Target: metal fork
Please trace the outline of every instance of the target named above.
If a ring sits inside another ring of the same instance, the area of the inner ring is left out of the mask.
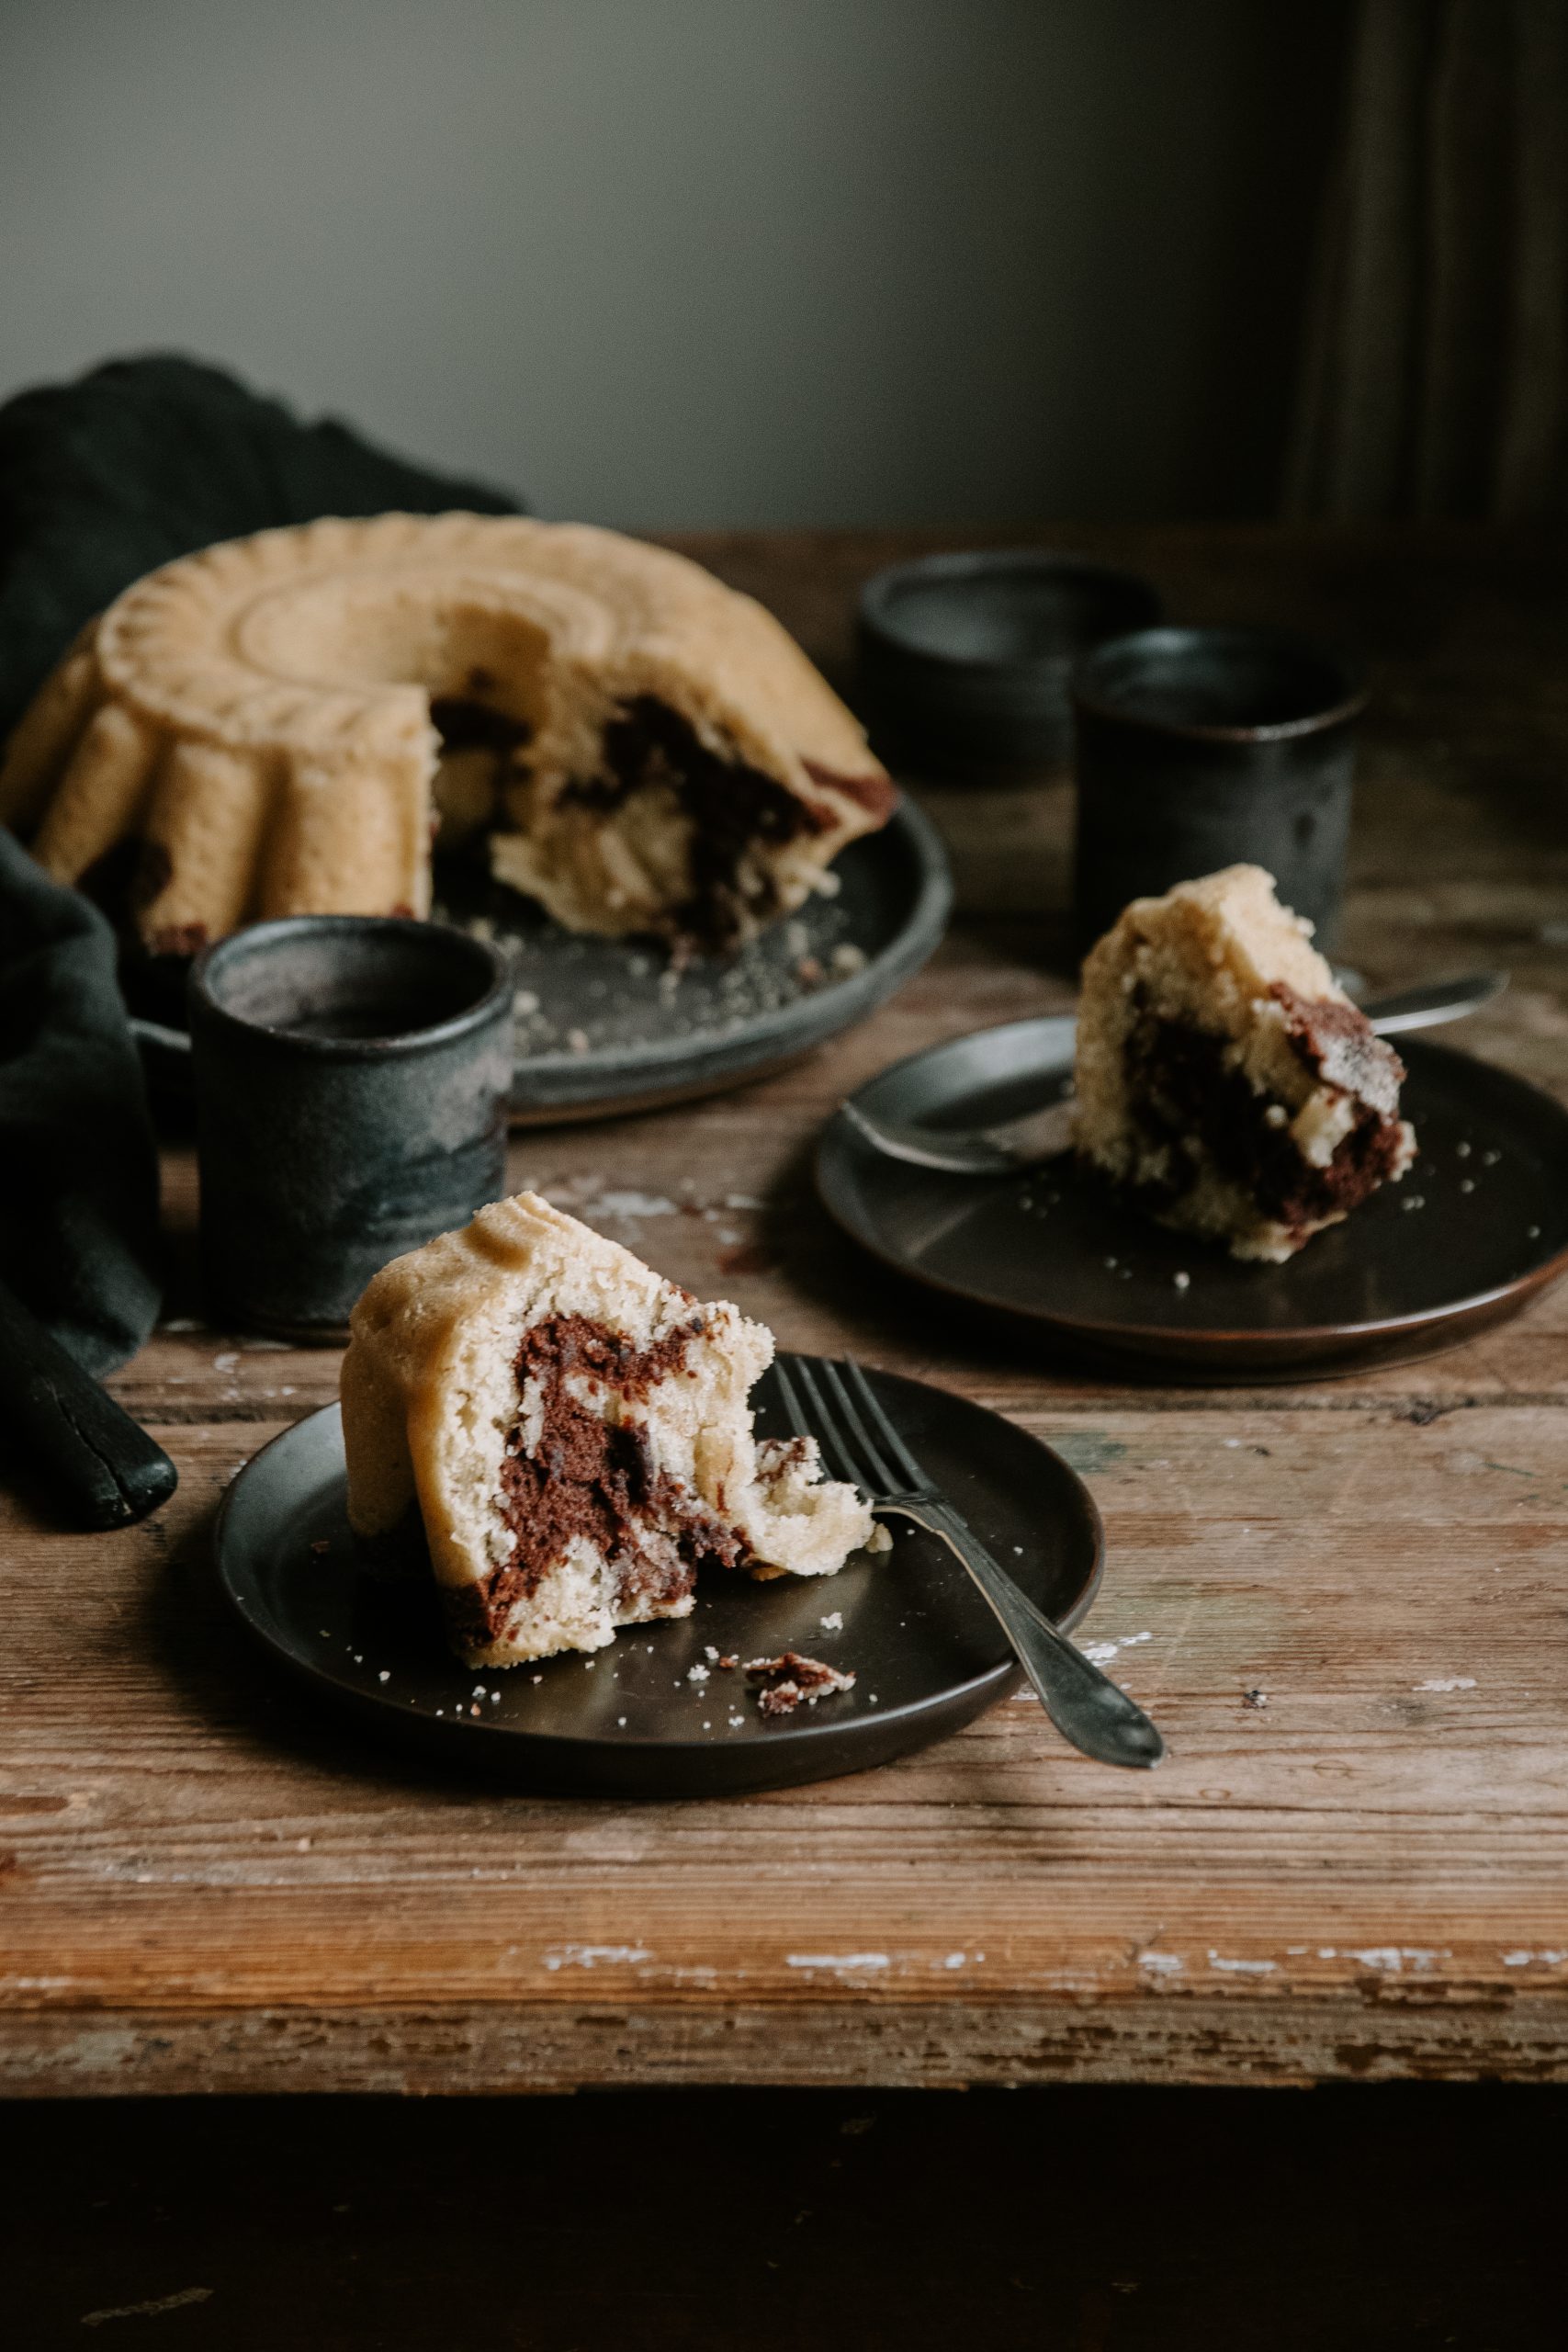
[[[874,1511],[896,1510],[948,1543],[994,1611],[1051,1720],[1071,1744],[1098,1761],[1141,1770],[1157,1765],[1166,1751],[1160,1733],[1134,1702],[1059,1632],[999,1565],[912,1456],[857,1363],[796,1356],[774,1362],[778,1389],[793,1434],[817,1438],[830,1473],[858,1487]]]

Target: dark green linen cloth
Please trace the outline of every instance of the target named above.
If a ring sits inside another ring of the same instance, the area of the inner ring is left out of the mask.
[[[457,507],[484,513],[521,512],[518,500],[481,484],[425,470],[380,450],[335,420],[303,424],[282,402],[259,396],[221,369],[177,355],[110,361],[72,383],[30,389],[0,406],[0,738],[11,729],[41,680],[84,625],[133,581],[164,562],[215,542],[328,514],[356,516],[393,510],[432,514]]]
[[[85,1370],[100,1376],[132,1356],[149,1335],[161,1302],[158,1241],[158,1163],[140,1060],[118,983],[116,939],[105,918],[78,892],[51,881],[7,831],[0,827],[0,1274]]]
[[[381,451],[336,421],[305,424],[222,370],[176,355],[110,361],[73,383],[28,390],[0,407],[0,741],[82,627],[134,580],[161,564],[217,541],[327,514],[522,511],[518,501],[478,483],[427,471]],[[127,1360],[146,1340],[160,1306],[156,1154],[140,1062],[118,980],[116,940],[107,921],[77,892],[53,885],[8,833],[0,828],[0,1274],[85,1370],[100,1376]]]

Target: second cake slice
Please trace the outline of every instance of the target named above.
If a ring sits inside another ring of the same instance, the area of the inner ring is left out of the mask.
[[[1077,1034],[1076,1130],[1078,1150],[1159,1222],[1224,1242],[1236,1258],[1283,1261],[1411,1165],[1416,1138],[1398,1112],[1404,1065],[1340,988],[1310,941],[1310,926],[1280,905],[1269,873],[1239,865],[1130,905],[1085,961]]]
[[[852,1487],[821,1480],[814,1440],[758,1441],[748,1394],[774,1352],[771,1335],[728,1303],[703,1305],[618,1246],[529,1193],[480,1210],[471,1224],[396,1261],[373,1280],[355,1308],[342,1385],[351,1523],[361,1539],[425,1538],[456,1651],[469,1665],[500,1666],[610,1643],[618,1625],[690,1613],[699,1566],[742,1570],[757,1577],[831,1573],[873,1533],[873,1517]]]

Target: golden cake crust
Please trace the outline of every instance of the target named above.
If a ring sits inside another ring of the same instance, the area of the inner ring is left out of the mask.
[[[129,588],[79,639],[24,715],[0,768],[0,820],[35,831],[34,853],[56,877],[76,881],[125,840],[144,844],[136,924],[150,948],[189,948],[255,917],[309,911],[425,913],[429,903],[429,846],[439,768],[466,784],[432,719],[432,703],[476,704],[513,729],[523,748],[501,764],[495,869],[575,928],[682,931],[679,810],[631,826],[581,790],[604,776],[604,728],[645,703],[671,713],[728,772],[761,777],[804,813],[752,860],[762,877],[734,922],[738,934],[801,899],[844,842],[886,820],[894,792],[855,720],[772,615],[682,557],[598,528],[461,514],[316,522],[220,545],[166,566]]]

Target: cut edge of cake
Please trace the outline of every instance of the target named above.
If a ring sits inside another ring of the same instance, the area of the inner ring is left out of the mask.
[[[78,637],[0,748],[0,820],[22,831],[46,871],[102,898],[150,956],[186,956],[249,921],[314,911],[424,916],[430,904],[432,827],[446,849],[489,835],[491,871],[574,931],[663,937],[678,951],[734,948],[821,887],[839,851],[892,817],[898,793],[854,718],[773,615],[677,553],[592,526],[455,514],[319,519],[200,549],[134,582]]]
[[[1398,1114],[1404,1064],[1340,987],[1311,940],[1312,925],[1280,905],[1270,874],[1241,864],[1130,904],[1084,962],[1075,1072],[1075,1137],[1078,1152],[1160,1223],[1224,1243],[1235,1257],[1281,1262],[1409,1167],[1416,1151],[1415,1131]]]
[[[690,1613],[698,1568],[709,1564],[761,1577],[833,1574],[873,1534],[873,1517],[853,1488],[822,1479],[815,1440],[758,1440],[748,1395],[774,1352],[771,1334],[727,1302],[705,1304],[536,1194],[525,1193],[480,1210],[471,1224],[392,1262],[372,1281],[355,1308],[341,1380],[351,1526],[374,1555],[417,1557],[423,1531],[453,1647],[468,1666],[502,1667],[609,1644],[618,1626]]]

